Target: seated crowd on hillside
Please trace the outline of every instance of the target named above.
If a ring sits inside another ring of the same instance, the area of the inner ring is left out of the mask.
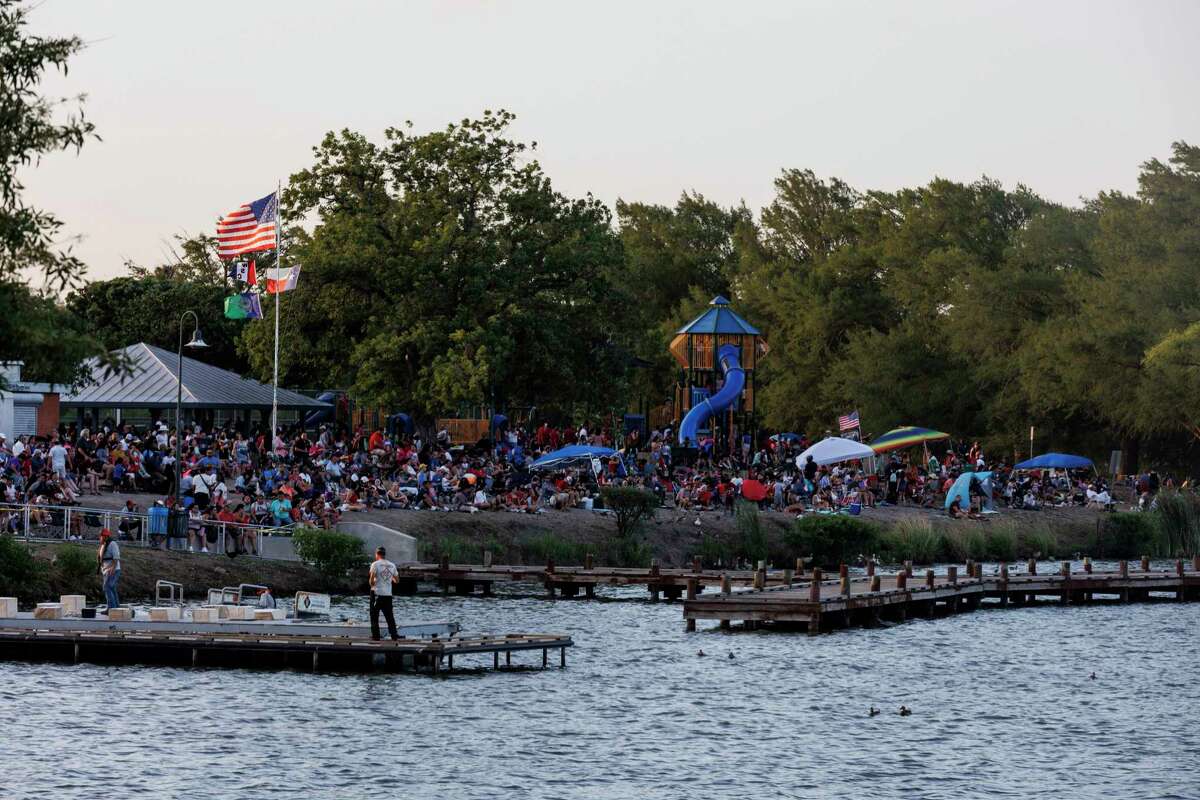
[[[531,431],[518,428],[504,431],[497,442],[484,441],[472,446],[452,446],[444,429],[431,439],[359,429],[349,432],[324,425],[311,436],[301,429],[267,443],[263,432],[248,436],[228,428],[209,431],[194,425],[184,428],[181,497],[193,531],[212,520],[280,527],[295,523],[331,528],[343,514],[372,508],[478,512],[503,511],[534,513],[592,505],[601,485],[633,485],[654,492],[663,505],[686,511],[717,509],[732,513],[738,498],[792,514],[846,510],[853,512],[882,503],[941,508],[948,491],[963,470],[996,469],[992,481],[995,502],[1022,508],[1061,505],[1112,504],[1105,482],[1063,472],[1015,472],[1003,465],[989,467],[977,444],[960,454],[951,450],[927,460],[921,450],[878,458],[873,472],[860,464],[820,466],[797,457],[809,442],[764,440],[761,449],[744,442],[740,450],[721,457],[702,447],[692,465],[673,463],[671,429],[651,432],[643,441],[636,431],[624,437],[616,454],[599,462],[578,462],[566,469],[535,471],[529,467],[540,455],[567,444],[614,445],[608,429],[556,428],[544,424]],[[86,495],[104,492],[145,492],[163,496],[155,505],[174,506],[175,433],[162,422],[141,431],[128,424],[95,430],[66,428],[51,437],[0,439],[0,503],[54,506],[87,505]],[[1152,495],[1159,485],[1154,474],[1139,478],[1139,486]]]

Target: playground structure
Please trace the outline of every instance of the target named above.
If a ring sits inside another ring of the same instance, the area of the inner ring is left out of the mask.
[[[682,368],[674,399],[675,418],[680,420],[678,443],[685,448],[701,447],[711,438],[714,452],[730,452],[745,435],[753,436],[756,427],[755,406],[755,372],[759,361],[768,351],[768,346],[760,331],[731,309],[729,299],[718,295],[711,301],[709,309],[679,330],[670,345],[670,352]]]

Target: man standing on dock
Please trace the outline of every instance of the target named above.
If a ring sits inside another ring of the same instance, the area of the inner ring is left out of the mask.
[[[103,578],[103,589],[106,600],[107,608],[111,610],[120,607],[117,589],[121,571],[120,552],[119,546],[112,536],[111,530],[104,528],[101,532],[99,549],[97,553],[98,570]]]
[[[386,549],[380,545],[375,552],[375,559],[369,570],[371,631],[373,640],[380,640],[379,615],[382,611],[387,623],[390,636],[393,640],[399,639],[393,612],[392,586],[398,582],[398,571],[395,564],[386,559]]]

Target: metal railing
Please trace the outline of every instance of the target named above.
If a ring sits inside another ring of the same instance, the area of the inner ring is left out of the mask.
[[[98,541],[101,529],[110,529],[119,544],[141,547],[158,547],[178,551],[187,551],[188,535],[196,530],[189,525],[183,536],[170,535],[170,517],[163,533],[150,533],[150,516],[147,512],[33,504],[0,504],[0,532],[20,537],[31,542],[78,541]],[[239,537],[244,533],[255,533],[256,551],[241,553],[262,558],[262,537],[291,535],[291,526],[282,527],[204,520],[199,531],[205,542],[215,533],[215,543],[208,554],[224,554],[229,536]],[[151,538],[162,540],[152,544]],[[172,546],[182,540],[182,546]]]

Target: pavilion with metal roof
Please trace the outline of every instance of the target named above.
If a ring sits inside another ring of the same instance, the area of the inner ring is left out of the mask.
[[[97,359],[91,359],[83,365],[89,377],[79,386],[61,395],[61,405],[64,409],[89,410],[121,410],[144,409],[152,411],[174,408],[176,403],[179,359],[176,353],[143,342],[114,352],[132,366],[128,373],[107,374]],[[185,356],[183,360],[182,408],[189,411],[207,410],[246,411],[268,409],[272,406],[272,387],[254,380]],[[278,391],[278,408],[303,412],[331,408],[330,404],[280,387]]]

